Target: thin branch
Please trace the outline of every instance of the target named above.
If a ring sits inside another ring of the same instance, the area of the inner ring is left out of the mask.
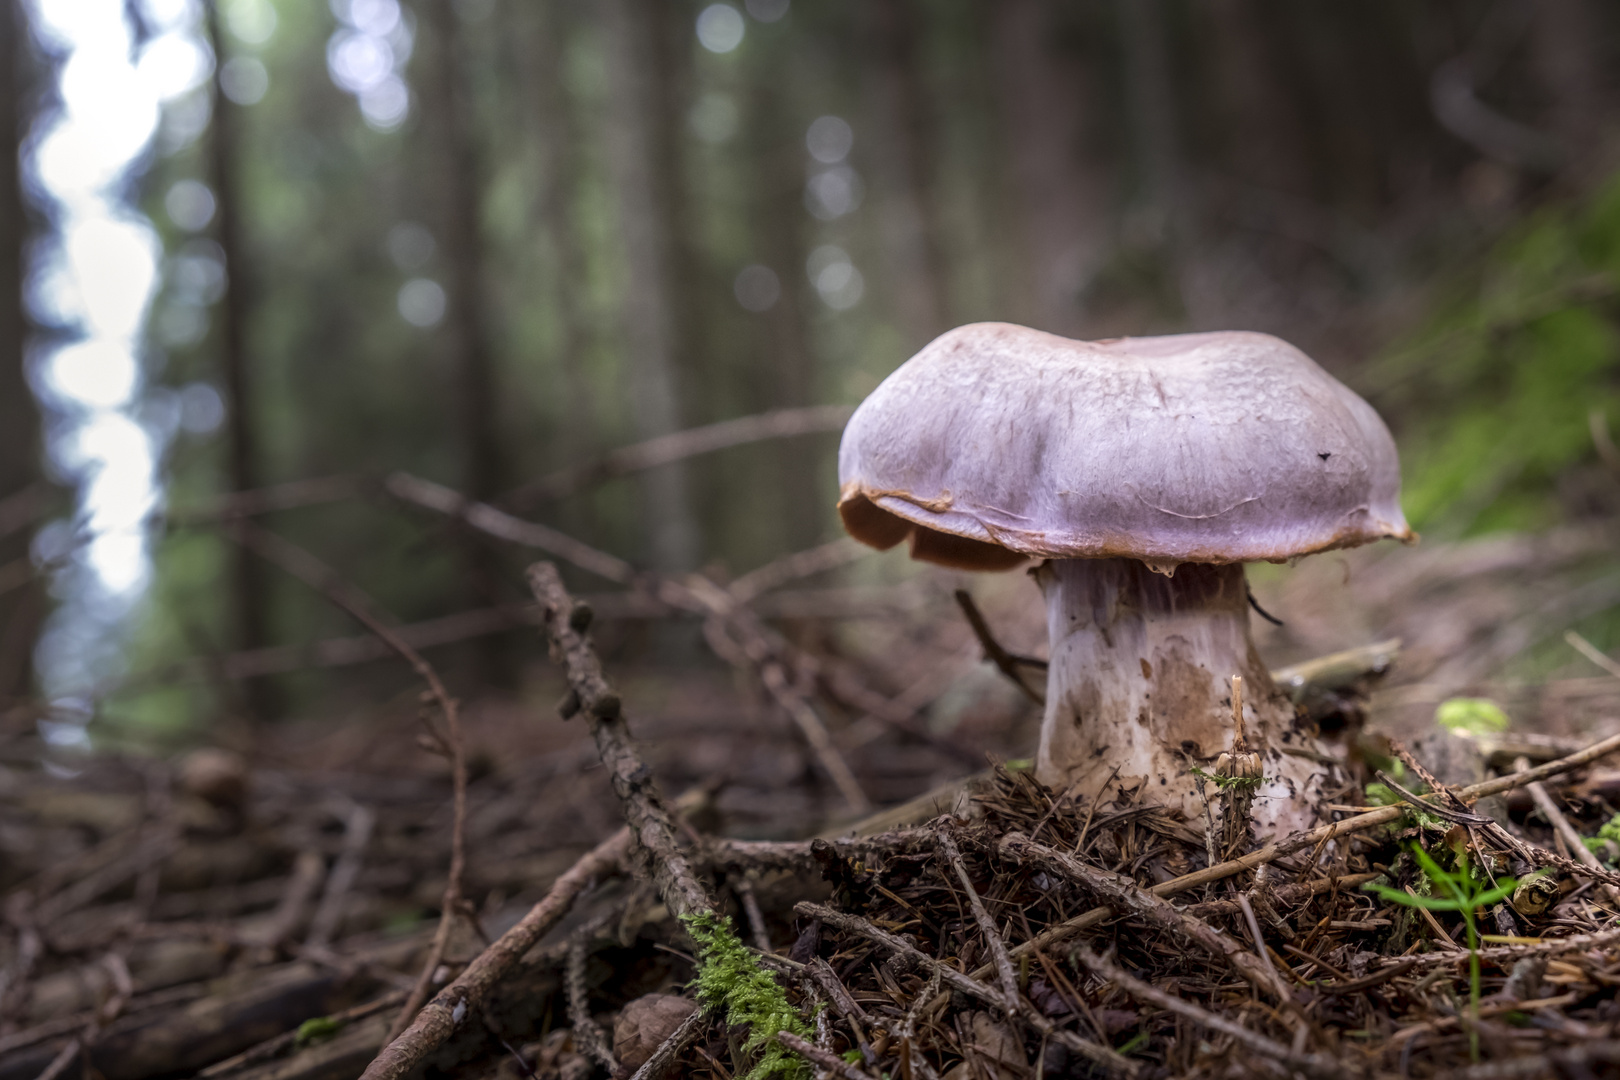
[[[1275,972],[1230,937],[1183,911],[1122,875],[1089,866],[1065,852],[1033,842],[1019,833],[1011,833],[1001,839],[996,848],[1002,855],[1019,864],[1040,863],[1109,901],[1110,905],[1131,911],[1177,933],[1215,958],[1225,961],[1241,976],[1257,988],[1272,994],[1284,1001],[1290,1000],[1287,989]]]
[[[1077,946],[1073,953],[1079,962],[1099,977],[1138,999],[1185,1017],[1206,1028],[1229,1036],[1247,1048],[1278,1062],[1311,1075],[1349,1078],[1356,1075],[1355,1071],[1338,1060],[1318,1054],[1297,1053],[1288,1047],[1226,1018],[1210,1012],[1178,996],[1164,992],[1126,973],[1118,967],[1082,946]]]
[[[991,661],[1004,676],[1014,683],[1025,696],[1038,705],[1045,705],[1045,696],[1025,684],[1019,669],[1021,664],[1032,667],[1041,662],[1009,653],[996,639],[969,592],[964,589],[957,589],[954,594],[956,600],[984,651],[985,658]]]
[[[588,993],[585,983],[585,970],[588,957],[590,940],[599,927],[594,925],[587,925],[574,932],[568,943],[564,974],[568,1016],[576,1049],[586,1056],[595,1060],[611,1074],[618,1072],[618,1063],[602,1031],[589,1010]]]
[[[846,1062],[835,1054],[821,1049],[788,1031],[784,1030],[775,1036],[783,1046],[823,1069],[845,1080],[876,1080],[872,1075]]]
[[[1566,642],[1588,659],[1611,675],[1620,678],[1620,663],[1602,652],[1581,634],[1571,628],[1564,635]]]
[[[696,1038],[708,1021],[709,1017],[704,1009],[697,1008],[666,1038],[642,1066],[631,1076],[629,1080],[659,1080],[675,1061]]]
[[[745,876],[733,884],[733,890],[740,900],[750,932],[759,951],[768,955],[773,952],[766,924],[751,878]]]
[[[1594,852],[1587,847],[1578,831],[1574,828],[1541,782],[1532,782],[1526,786],[1532,800],[1578,861],[1591,870],[1602,872],[1604,868]],[[1602,883],[1601,888],[1611,904],[1620,907],[1620,889],[1611,883]]]
[[[999,931],[984,905],[968,874],[960,852],[948,831],[941,830],[937,843],[939,854],[951,866],[968,897],[970,908],[983,934],[998,976],[1005,999],[1004,1006],[1009,1015],[1015,1015],[1019,1007],[1018,981]]]
[[[601,457],[560,470],[507,493],[498,502],[517,509],[525,509],[547,500],[559,499],[596,483],[724,449],[770,439],[841,430],[854,410],[853,406],[832,405],[777,410],[681,431],[617,449]]]
[[[902,955],[927,968],[953,987],[998,1009],[1006,1010],[1008,1003],[1001,992],[924,953],[906,941],[876,926],[862,917],[845,913],[824,905],[801,901],[794,908],[800,914],[819,919],[825,924],[862,936],[892,953]],[[1111,1049],[1091,1042],[1070,1031],[1057,1028],[1049,1019],[1020,998],[1017,1002],[1017,1016],[1048,1038],[1061,1043],[1069,1050],[1115,1072],[1134,1077],[1139,1073],[1139,1066]]]
[[[403,1031],[428,996],[434,972],[441,964],[454,922],[461,910],[465,852],[467,774],[458,703],[448,692],[432,665],[388,626],[370,599],[310,553],[243,518],[228,522],[225,531],[237,541],[321,593],[400,655],[428,686],[428,692],[445,719],[453,785],[453,815],[450,864],[442,902],[440,919],[428,957],[412,992],[390,1030],[387,1041],[391,1041]]]
[[[1184,892],[1272,862],[1303,850],[1311,850],[1332,840],[1399,820],[1407,810],[1392,805],[1288,836],[1242,856],[1164,882],[1146,891],[1161,898]],[[1516,789],[1529,783],[1561,775],[1620,750],[1620,734],[1598,742],[1562,759],[1462,788],[1455,793],[1462,798],[1474,800]],[[1048,928],[1034,938],[1010,950],[1014,957],[1067,939],[1112,917],[1113,908],[1101,905]],[[979,979],[992,972],[990,965],[983,965],[972,974]]]
[[[343,913],[344,902],[359,873],[375,822],[375,814],[361,803],[351,803],[345,814],[345,834],[343,847],[326,882],[325,888],[305,939],[307,945],[322,949],[330,944],[339,926]]]
[[[325,477],[309,478],[256,489],[229,493],[192,507],[167,509],[154,514],[153,518],[172,527],[193,527],[299,508],[347,501],[366,491],[367,478],[353,473]]]
[[[735,579],[727,587],[738,603],[748,603],[762,594],[788,583],[831,570],[875,554],[876,550],[846,536],[820,546],[782,556]]]
[[[384,486],[399,499],[452,517],[497,538],[545,552],[610,581],[640,586],[663,604],[721,622],[745,637],[743,654],[751,666],[773,658],[789,670],[818,670],[816,662],[761,623],[759,617],[729,592],[701,575],[691,575],[683,582],[636,570],[631,564],[542,525],[525,521],[487,504],[470,501],[451,489],[402,473],[394,473]],[[915,723],[909,712],[882,706],[888,699],[864,687],[859,708],[955,757],[968,753],[927,731],[926,727]],[[738,657],[718,648],[721,657],[731,663],[743,663]],[[972,763],[978,765],[982,759],[972,754]],[[852,677],[845,676],[846,685],[855,683]]]
[[[474,528],[501,539],[540,550],[571,563],[609,581],[629,585],[637,579],[637,571],[630,563],[592,547],[548,526],[521,520],[485,504],[470,500],[454,490],[402,472],[395,472],[384,480],[384,489],[396,498],[462,521]]]
[[[410,1027],[380,1051],[360,1080],[398,1080],[416,1068],[433,1050],[444,1043],[469,1016],[478,1016],[491,991],[518,963],[569,911],[577,897],[595,880],[614,872],[625,858],[630,846],[629,828],[622,828],[585,855],[554,882],[543,898],[514,926],[476,957],[454,982],[444,988],[418,1012]]]
[[[1595,448],[1600,459],[1611,472],[1620,478],[1620,450],[1609,430],[1606,414],[1601,408],[1593,408],[1589,413],[1589,427]]]

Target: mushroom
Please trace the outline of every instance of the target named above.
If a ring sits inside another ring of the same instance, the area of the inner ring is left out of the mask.
[[[1250,777],[1258,754],[1259,784],[1249,783],[1255,829],[1262,837],[1308,825],[1330,784],[1331,763],[1269,677],[1250,638],[1245,561],[1281,561],[1385,538],[1413,539],[1399,505],[1399,467],[1392,437],[1374,409],[1293,346],[1263,333],[1224,332],[1080,342],[1011,324],[966,325],[942,335],[890,375],[857,409],[844,432],[839,457],[841,518],[852,537],[883,550],[908,539],[912,557],[961,570],[1004,570],[1040,558],[1032,572],[1046,601],[1050,649],[1046,706],[1036,763],[1036,777],[1050,787],[1095,799],[1113,784],[1199,819],[1208,793],[1198,772],[1220,764],[1229,775]],[[1242,678],[1241,729],[1233,721],[1233,676]]]

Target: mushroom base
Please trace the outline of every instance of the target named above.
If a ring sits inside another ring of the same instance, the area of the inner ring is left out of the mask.
[[[1047,786],[1095,800],[1108,789],[1140,788],[1142,800],[1176,808],[1196,827],[1204,816],[1203,785],[1191,767],[1213,773],[1216,756],[1232,749],[1231,677],[1242,675],[1247,748],[1261,755],[1263,779],[1253,800],[1252,823],[1261,840],[1315,824],[1317,807],[1333,779],[1312,737],[1296,723],[1293,705],[1275,688],[1250,639],[1246,580],[1242,565],[1183,564],[1168,578],[1133,558],[1050,560],[1034,571],[1047,602],[1051,657],[1036,775]]]

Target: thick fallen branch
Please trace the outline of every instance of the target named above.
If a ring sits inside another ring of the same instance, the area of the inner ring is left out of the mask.
[[[613,872],[625,858],[630,844],[629,830],[625,827],[590,851],[554,882],[546,894],[519,922],[488,947],[454,980],[421,1009],[408,1029],[386,1046],[365,1070],[361,1080],[397,1080],[419,1065],[434,1049],[443,1044],[468,1017],[477,1019],[492,988],[567,914],[576,898],[593,880]]]

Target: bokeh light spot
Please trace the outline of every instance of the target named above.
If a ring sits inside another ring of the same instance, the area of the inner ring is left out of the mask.
[[[227,30],[241,42],[251,45],[261,45],[269,41],[276,29],[278,20],[276,10],[268,0],[230,0],[221,4],[221,12]]]
[[[212,191],[204,184],[194,179],[181,179],[171,186],[164,200],[165,209],[174,224],[185,231],[197,232],[207,226],[214,216],[216,204]]]
[[[444,290],[437,282],[426,278],[417,278],[406,282],[399,291],[397,301],[399,315],[412,325],[425,330],[436,325],[443,319],[448,301]]]
[[[220,88],[227,98],[237,105],[250,106],[262,101],[269,89],[269,74],[264,64],[256,58],[241,56],[230,59],[221,69],[219,74]]]
[[[810,124],[806,137],[807,150],[815,160],[824,164],[832,165],[843,161],[853,147],[854,136],[850,125],[840,117],[828,115],[818,118]]]
[[[847,165],[838,165],[815,174],[807,182],[805,197],[806,207],[813,216],[820,220],[831,221],[850,213],[859,207],[864,193],[864,187],[858,174]]]
[[[781,295],[781,286],[777,275],[767,266],[755,264],[746,267],[738,273],[734,281],[734,294],[738,302],[745,310],[757,313],[767,311],[777,303]]]
[[[712,4],[704,9],[697,18],[696,31],[700,44],[709,51],[718,54],[730,53],[740,45],[744,37],[746,28],[742,14],[734,7],[728,4]]]
[[[807,275],[824,303],[829,307],[839,311],[847,310],[859,302],[864,294],[864,278],[844,250],[836,245],[823,245],[812,251],[806,262]]]
[[[423,268],[433,257],[436,250],[436,243],[431,233],[426,227],[414,222],[400,222],[390,228],[386,241],[386,246],[390,259],[399,270],[409,272]]]
[[[66,403],[101,409],[119,408],[127,404],[133,396],[138,380],[138,365],[127,347],[105,338],[96,338],[62,347],[52,354],[46,365],[46,379],[50,389]]]

